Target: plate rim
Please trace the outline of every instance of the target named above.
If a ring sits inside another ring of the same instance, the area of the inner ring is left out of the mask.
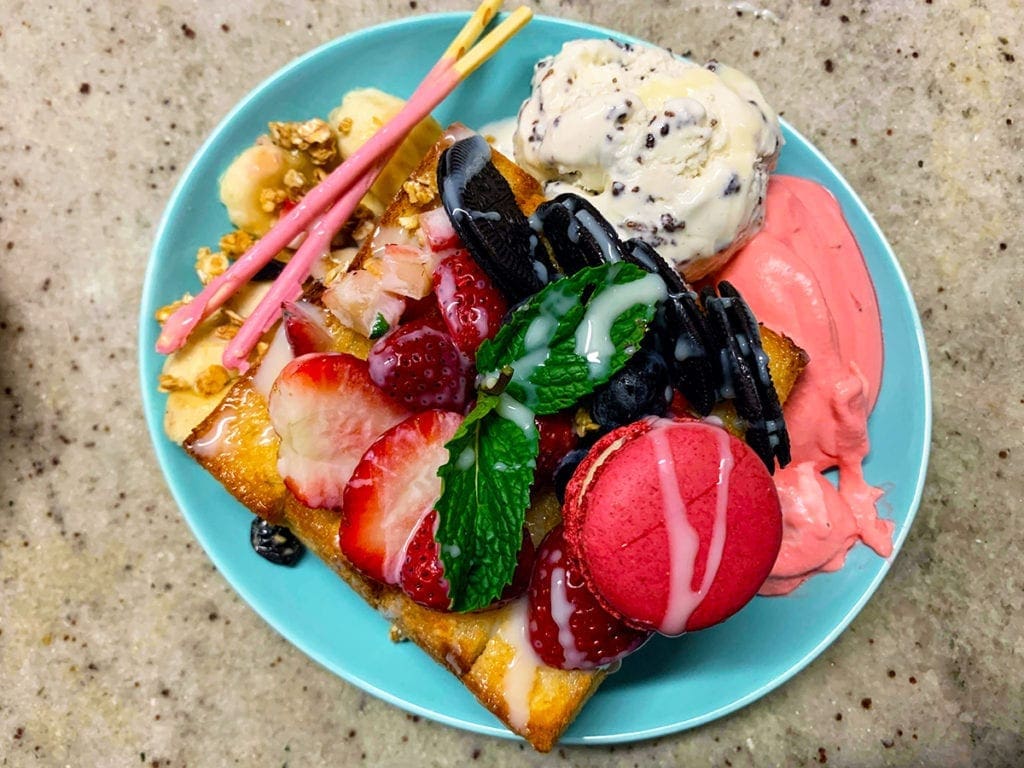
[[[183,493],[169,471],[171,452],[181,448],[164,437],[162,421],[163,408],[153,383],[147,380],[148,359],[156,354],[146,342],[155,338],[150,311],[156,304],[157,252],[170,227],[172,210],[178,210],[186,185],[215,141],[260,94],[310,61],[339,46],[349,46],[364,38],[426,23],[468,19],[469,12],[445,12],[401,18],[359,29],[328,41],[295,58],[262,80],[228,111],[204,139],[185,166],[167,200],[154,233],[144,276],[137,329],[139,374],[143,408],[151,445],[165,482],[186,524],[224,580],[268,625],[309,658],[356,687],[399,708],[467,731],[509,739],[521,738],[496,721],[492,724],[472,721],[409,701],[338,665],[313,648],[287,626],[269,615],[256,591],[250,589],[245,581],[228,576],[233,569],[229,558],[222,557],[208,541],[209,537],[193,523]],[[933,423],[931,374],[923,328],[914,297],[896,254],[872,213],[847,180],[817,146],[782,117],[779,121],[835,180],[842,191],[865,219],[868,228],[882,247],[901,295],[905,297],[910,315],[917,368],[922,378],[922,408],[923,412],[922,449],[905,523],[893,540],[893,555],[882,560],[877,572],[850,608],[820,641],[775,677],[735,700],[699,716],[658,726],[611,734],[566,734],[558,741],[562,744],[591,745],[623,743],[658,737],[694,728],[746,707],[791,679],[816,659],[843,633],[879,588],[908,535],[921,503],[930,458]],[[572,29],[644,45],[657,45],[637,37],[593,24],[544,15],[535,15],[532,23],[554,24]]]

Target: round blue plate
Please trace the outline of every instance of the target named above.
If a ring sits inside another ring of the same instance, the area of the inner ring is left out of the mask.
[[[277,568],[255,555],[248,544],[249,513],[162,434],[163,397],[155,388],[163,359],[153,351],[158,329],[153,312],[198,285],[193,267],[196,248],[214,243],[231,227],[218,200],[218,177],[237,153],[265,131],[268,120],[295,120],[326,115],[350,88],[371,85],[407,97],[463,23],[465,14],[419,17],[366,30],[325,45],[289,65],[249,94],[219,125],[184,172],[160,223],[145,282],[140,319],[141,384],[147,420],[159,461],[181,510],[210,557],[239,594],[292,643],[342,678],[402,708],[462,728],[505,737],[512,735],[451,676],[413,645],[388,642],[388,624],[313,556],[293,569]],[[850,622],[879,585],[891,563],[857,545],[840,572],[815,577],[787,598],[757,599],[724,625],[674,640],[658,638],[632,657],[602,686],[564,736],[563,743],[612,743],[656,736],[700,725],[749,703],[784,682],[821,653]],[[836,195],[867,260],[882,310],[885,358],[883,387],[870,423],[872,450],[864,469],[868,481],[887,490],[880,509],[895,522],[895,551],[905,539],[920,498],[930,442],[931,408],[927,364],[921,326],[903,274],[888,244],[860,200],[827,160],[805,138],[784,125],[786,142],[778,171],[820,181]],[[441,106],[434,115],[443,124],[456,119],[473,127],[514,114],[528,93],[532,64],[573,38],[626,35],[551,18],[537,18]]]

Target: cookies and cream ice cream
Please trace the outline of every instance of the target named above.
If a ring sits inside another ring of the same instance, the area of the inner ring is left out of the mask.
[[[608,39],[569,41],[556,56],[543,59],[535,67],[530,98],[521,107],[514,139],[516,161],[547,184],[548,195],[571,191],[587,195],[624,238],[641,237],[692,281],[717,269],[758,230],[763,220],[765,188],[782,142],[777,116],[752,80],[736,70],[714,62],[702,66],[678,59],[664,49],[623,44]]]

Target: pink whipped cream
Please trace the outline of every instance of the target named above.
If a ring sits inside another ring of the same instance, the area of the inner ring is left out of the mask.
[[[883,355],[880,319],[874,289],[861,253],[832,194],[817,183],[792,177],[773,176],[768,188],[765,226],[715,278],[734,283],[762,323],[791,337],[811,358],[783,409],[792,443],[792,463],[774,475],[783,513],[783,540],[780,555],[760,594],[775,595],[789,593],[815,573],[841,569],[850,548],[860,539],[881,556],[891,555],[893,522],[878,518],[876,502],[883,492],[865,482],[861,465],[869,450],[867,419],[880,390]],[[838,468],[840,486],[836,489],[822,473],[829,468]]]

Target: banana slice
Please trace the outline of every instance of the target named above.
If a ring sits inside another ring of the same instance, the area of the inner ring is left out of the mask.
[[[202,323],[195,331],[185,346],[167,357],[162,368],[161,385],[173,387],[168,395],[164,417],[164,431],[171,440],[181,443],[191,432],[217,405],[229,389],[230,380],[225,377],[223,386],[214,392],[198,391],[195,387],[197,381],[221,363],[221,358],[228,341],[216,333],[223,320],[218,313]]]
[[[256,236],[263,236],[278,219],[275,197],[280,197],[279,204],[285,195],[285,177],[291,170],[300,173],[307,179],[313,178],[314,167],[305,156],[291,153],[271,143],[260,143],[246,149],[236,158],[222,176],[220,183],[220,197],[234,226]]]
[[[328,122],[338,135],[338,146],[342,157],[346,158],[376,133],[382,125],[395,116],[405,104],[405,100],[373,88],[351,90],[345,95],[340,105],[329,114]],[[429,117],[419,123],[400,146],[362,202],[378,217],[420,161],[441,135],[441,127],[433,118]]]
[[[161,384],[169,390],[164,415],[164,429],[169,438],[178,443],[184,441],[196,426],[207,417],[227,393],[236,378],[221,366],[223,353],[230,338],[217,330],[228,324],[227,316],[221,311],[214,314],[200,325],[182,348],[166,358],[162,369]],[[243,317],[249,315],[269,289],[269,283],[250,283],[242,288],[224,308]]]

